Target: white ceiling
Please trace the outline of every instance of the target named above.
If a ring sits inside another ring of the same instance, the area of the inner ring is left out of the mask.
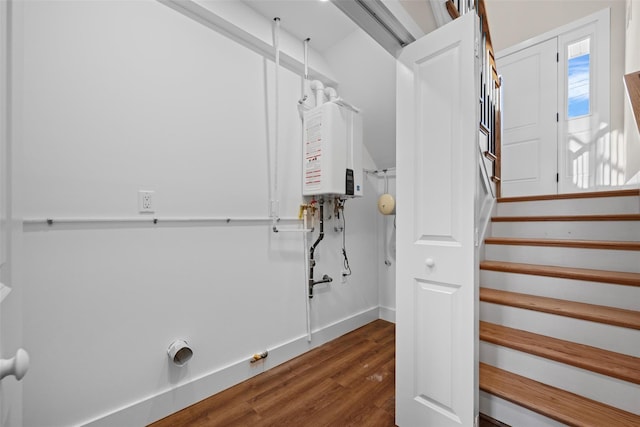
[[[288,32],[301,40],[311,38],[310,45],[321,54],[359,28],[355,24],[329,1],[309,0],[243,0],[246,4],[260,14],[269,19],[277,17],[281,19],[280,26]]]

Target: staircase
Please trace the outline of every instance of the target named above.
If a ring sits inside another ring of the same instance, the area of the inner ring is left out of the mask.
[[[491,235],[485,241],[485,260],[480,265],[480,411],[511,426],[640,426],[640,190],[622,190],[592,193],[498,199],[497,216],[492,218]]]

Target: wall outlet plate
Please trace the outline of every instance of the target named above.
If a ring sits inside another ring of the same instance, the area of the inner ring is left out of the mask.
[[[140,213],[151,213],[155,212],[155,208],[154,191],[140,190],[138,193],[138,209]]]

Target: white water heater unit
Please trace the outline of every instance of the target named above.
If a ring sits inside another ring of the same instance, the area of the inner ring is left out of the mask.
[[[327,102],[304,113],[303,183],[303,196],[331,195],[351,197],[358,197],[363,195],[362,146],[363,141],[362,114],[353,109],[335,102]]]

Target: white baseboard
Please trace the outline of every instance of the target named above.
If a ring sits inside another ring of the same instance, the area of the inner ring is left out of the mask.
[[[393,323],[395,323],[396,319],[396,312],[395,308],[392,308],[380,306],[379,309],[379,318],[386,321]]]
[[[278,344],[268,349],[269,355],[262,363],[251,365],[246,358],[236,362],[187,383],[149,397],[127,406],[103,415],[81,425],[91,427],[132,426],[147,425],[163,418],[243,381],[274,367],[360,327],[380,318],[381,311],[379,307],[374,307],[313,331],[312,342],[308,343],[306,334],[287,342]],[[392,314],[395,321],[395,311],[387,309]]]

